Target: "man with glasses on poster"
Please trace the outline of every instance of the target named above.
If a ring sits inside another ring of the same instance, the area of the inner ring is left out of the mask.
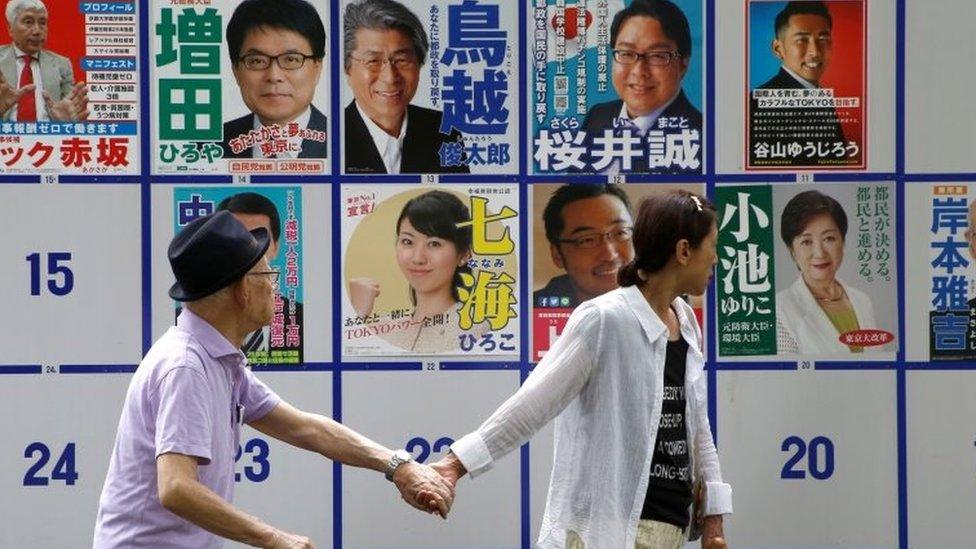
[[[251,113],[223,124],[223,158],[327,158],[327,117],[311,103],[322,71],[325,52],[325,30],[317,10],[306,0],[245,0],[234,10],[227,27],[226,35],[233,73],[241,92],[241,98]]]
[[[630,5],[616,14],[611,24],[610,39],[613,54],[612,83],[620,99],[595,105],[587,113],[583,126],[587,136],[593,171],[610,174],[626,172],[699,173],[701,166],[700,150],[702,121],[701,112],[691,104],[682,89],[682,81],[688,69],[692,52],[690,27],[686,16],[675,4],[667,0],[634,0]],[[595,154],[595,141],[611,131],[613,136],[626,132],[640,139],[642,153],[634,158],[608,160],[613,157]],[[649,162],[651,151],[662,157]],[[691,140],[680,145],[674,137]]]
[[[439,152],[443,144],[461,142],[463,136],[455,129],[449,134],[440,133],[442,112],[410,104],[418,88],[421,68],[426,60],[429,46],[427,34],[417,16],[402,4],[393,0],[362,0],[346,6],[343,19],[344,68],[354,99],[345,109],[345,169],[347,173],[469,173],[466,163],[454,166],[442,164]]]
[[[536,307],[574,308],[582,302],[617,288],[617,275],[620,268],[632,260],[634,253],[632,240],[633,228],[628,197],[619,186],[612,184],[591,185],[585,184],[567,184],[557,189],[548,202],[543,213],[543,221],[553,263],[567,273],[553,278],[542,288],[533,293],[533,302]]]

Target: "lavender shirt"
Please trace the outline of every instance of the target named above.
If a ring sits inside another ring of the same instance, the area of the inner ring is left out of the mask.
[[[175,327],[170,328],[150,349],[131,380],[122,413],[106,480],[102,492],[96,521],[93,547],[97,549],[122,547],[185,548],[222,547],[222,539],[181,518],[162,507],[158,497],[156,458],[163,453],[176,453],[197,457],[199,481],[227,501],[232,501],[234,485],[234,461],[241,423],[259,420],[277,405],[281,399],[247,369],[244,355],[207,322],[184,307]]]

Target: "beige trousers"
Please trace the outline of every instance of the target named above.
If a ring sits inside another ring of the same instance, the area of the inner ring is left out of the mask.
[[[683,531],[676,526],[663,522],[648,520],[640,520],[638,527],[635,549],[682,549],[684,542]],[[566,540],[566,549],[585,549],[584,543],[576,533],[568,530]]]

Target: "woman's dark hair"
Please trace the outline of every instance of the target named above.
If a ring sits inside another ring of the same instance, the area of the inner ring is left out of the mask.
[[[686,239],[693,248],[697,248],[710,233],[717,220],[716,208],[705,197],[682,190],[674,190],[646,197],[640,204],[634,226],[633,242],[635,253],[635,258],[618,272],[618,282],[620,286],[640,285],[642,281],[637,270],[650,274],[662,269],[674,254],[678,240]]]
[[[816,190],[810,190],[799,193],[789,200],[782,213],[781,220],[781,236],[788,249],[792,249],[793,239],[801,234],[812,219],[821,215],[829,215],[837,225],[842,235],[842,239],[846,239],[848,224],[846,213],[837,200]]]
[[[458,223],[470,222],[471,218],[468,207],[454,194],[438,190],[432,190],[411,199],[405,204],[396,222],[396,232],[398,236],[403,219],[408,219],[411,225],[418,231],[429,237],[438,237],[452,242],[461,256],[471,251],[472,237],[472,228],[470,224],[459,228]],[[461,273],[471,273],[471,269],[466,263],[455,269],[451,290],[454,300],[459,302],[458,286],[462,286]],[[411,304],[416,305],[416,291],[411,287],[410,292]]]

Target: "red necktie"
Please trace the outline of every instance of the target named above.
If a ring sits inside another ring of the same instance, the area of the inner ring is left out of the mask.
[[[17,121],[25,122],[28,121],[36,121],[37,117],[34,91],[30,91],[22,95],[18,102],[18,106]],[[31,66],[32,57],[25,54],[22,58],[24,62],[24,66],[20,76],[19,89],[34,83]]]

